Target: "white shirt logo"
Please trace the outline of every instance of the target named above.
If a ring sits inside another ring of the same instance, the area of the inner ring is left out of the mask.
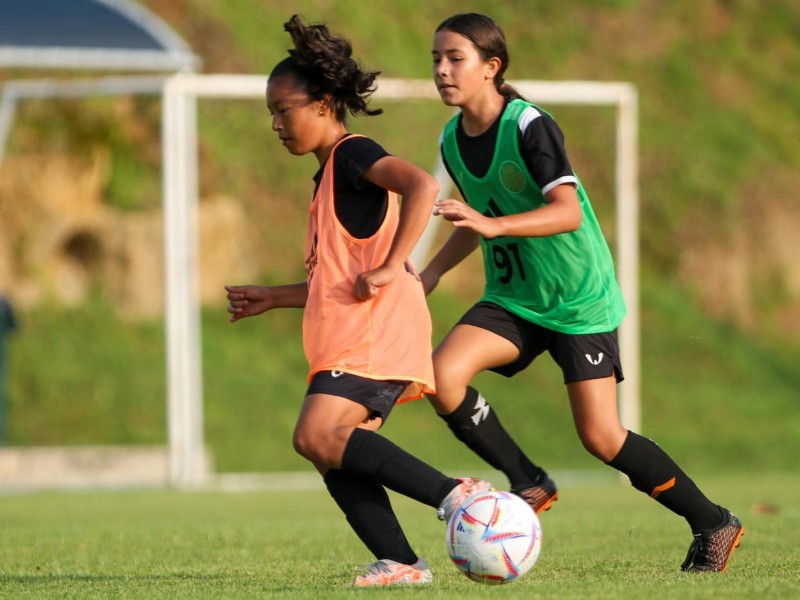
[[[343,373],[342,371],[333,370],[332,372],[331,370],[331,375],[333,378],[337,378],[344,374]]]

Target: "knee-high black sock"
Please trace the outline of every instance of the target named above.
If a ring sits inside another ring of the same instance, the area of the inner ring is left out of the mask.
[[[472,387],[468,387],[465,399],[454,412],[448,415],[440,415],[457,438],[493,467],[503,472],[508,478],[512,488],[523,489],[539,482],[546,476],[544,470],[532,463],[503,427],[494,411],[479,392]]]
[[[447,476],[413,456],[390,441],[371,431],[356,428],[347,443],[342,461],[341,470],[365,476],[392,490],[435,508],[439,506],[446,495],[461,482]]]
[[[606,464],[628,475],[633,487],[647,494],[664,506],[687,520],[693,532],[715,528],[725,517],[719,506],[708,500],[695,484],[669,456],[653,441],[629,431],[625,441],[617,456]]]
[[[377,559],[388,559],[405,564],[413,564],[418,558],[410,546],[391,506],[390,500],[385,490],[379,483],[366,477],[331,469],[323,477],[330,494],[345,515],[348,522],[356,534]]]

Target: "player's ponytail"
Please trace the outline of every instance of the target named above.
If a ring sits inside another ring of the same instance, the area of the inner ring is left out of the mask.
[[[505,82],[504,75],[508,67],[510,58],[507,44],[503,30],[494,20],[487,16],[476,13],[460,13],[447,18],[437,27],[436,32],[444,30],[460,34],[472,42],[485,62],[494,57],[500,59],[501,65],[493,80],[497,92],[511,100],[516,99],[524,99],[520,93],[512,86]]]
[[[270,74],[270,78],[290,73],[300,82],[304,84],[312,100],[321,100],[326,97],[330,97],[331,109],[339,121],[345,123],[348,111],[354,115],[377,115],[383,113],[382,109],[368,109],[369,96],[374,92],[376,87],[375,80],[379,72],[375,71],[364,71],[352,57],[352,47],[349,41],[342,37],[333,35],[324,24],[307,24],[297,15],[293,15],[289,21],[284,24],[284,28],[290,35],[295,48],[289,50],[289,56],[278,64]]]

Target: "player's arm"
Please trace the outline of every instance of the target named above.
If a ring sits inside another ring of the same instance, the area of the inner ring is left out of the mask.
[[[575,231],[580,227],[582,216],[582,211],[576,188],[572,183],[566,183],[555,187],[545,194],[546,205],[535,210],[524,213],[499,217],[495,219],[499,231],[498,236],[528,237],[540,237]]]
[[[301,283],[275,286],[263,286],[251,285],[235,286],[225,285],[229,305],[227,311],[230,315],[229,321],[234,322],[243,318],[254,316],[275,308],[301,308],[305,307],[308,295],[308,287],[306,282]]]
[[[466,206],[449,201],[436,208],[445,218],[452,221],[456,227],[469,228],[488,238],[503,236],[522,237],[542,237],[574,231],[580,227],[582,212],[577,191],[577,181],[565,149],[563,133],[557,123],[547,114],[530,107],[525,111],[529,118],[521,120],[525,127],[518,131],[518,141],[521,154],[530,175],[543,192],[546,204],[527,212],[493,218],[482,215]]]
[[[365,299],[377,294],[379,288],[391,282],[407,260],[425,229],[429,220],[434,202],[439,190],[439,184],[431,175],[409,162],[394,156],[388,155],[373,163],[362,175],[365,180],[383,188],[396,193],[402,197],[398,227],[384,263],[381,267],[362,274],[357,278],[354,294],[359,298]]]
[[[581,224],[582,213],[576,189],[573,184],[561,184],[552,189],[544,196],[547,204],[533,210],[521,213],[496,217],[482,215],[467,205],[454,199],[448,199],[437,203],[434,214],[440,215],[458,228],[467,228],[488,239],[502,236],[521,237],[540,237],[560,234],[577,230]]]
[[[474,231],[467,228],[457,228],[450,236],[442,247],[431,260],[424,270],[419,274],[426,294],[430,293],[437,285],[442,276],[461,262],[479,246],[479,235]]]

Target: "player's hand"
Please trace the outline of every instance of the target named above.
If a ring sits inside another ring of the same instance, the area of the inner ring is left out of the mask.
[[[354,286],[353,292],[355,297],[361,300],[367,300],[378,295],[380,288],[392,282],[395,278],[397,274],[397,269],[383,266],[376,269],[362,273],[357,276]]]
[[[226,285],[227,299],[229,303],[227,311],[231,315],[228,320],[232,323],[243,318],[254,316],[262,313],[272,308],[271,297],[269,288],[264,286],[249,285],[239,286],[230,286]]]
[[[500,233],[499,227],[494,218],[484,216],[469,206],[462,202],[454,199],[445,199],[436,202],[433,212],[434,216],[441,216],[445,219],[451,222],[457,227],[465,227],[471,229],[485,238],[490,239],[498,236]]]

